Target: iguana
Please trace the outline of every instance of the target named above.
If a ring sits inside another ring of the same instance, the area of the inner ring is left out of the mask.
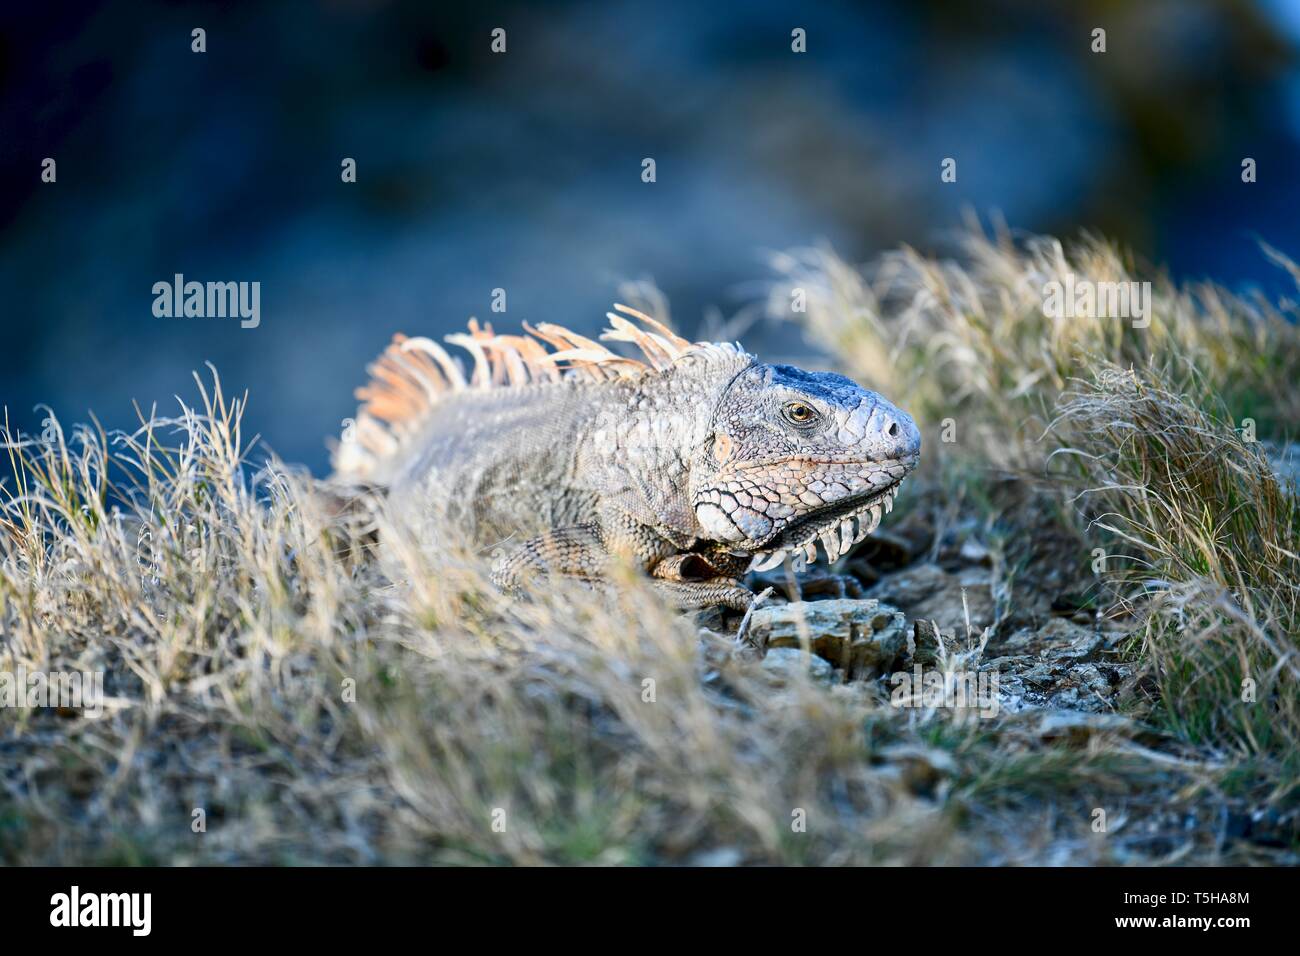
[[[384,489],[400,519],[426,541],[461,535],[472,547],[501,550],[492,575],[497,585],[512,591],[531,573],[548,572],[599,580],[612,555],[630,556],[680,608],[722,605],[746,610],[754,597],[740,580],[748,569],[767,570],[790,556],[797,565],[816,560],[818,543],[831,562],[875,529],[920,455],[920,433],[909,414],[843,376],[760,362],[737,344],[687,341],[647,314],[617,304],[602,340],[635,344],[642,357],[632,359],[558,325],[523,326],[527,335],[504,335],[470,320],[468,332],[445,337],[473,357],[471,373],[430,338],[397,336],[370,368],[371,381],[356,393],[363,405],[333,456],[337,482]]]

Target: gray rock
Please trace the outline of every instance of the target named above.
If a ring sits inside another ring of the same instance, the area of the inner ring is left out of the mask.
[[[750,578],[750,588],[758,592],[767,587],[772,587],[790,601],[801,600],[811,596],[828,595],[837,598],[860,598],[863,593],[863,588],[859,581],[851,575],[834,573],[820,569],[810,569],[792,579],[786,574],[784,568],[779,567],[768,571],[755,573]]]
[[[769,648],[762,661],[763,668],[772,675],[784,680],[796,673],[806,672],[815,679],[831,679],[834,669],[829,662],[817,656],[807,655],[800,649],[788,647]]]
[[[934,622],[921,619],[916,619],[913,624],[913,639],[908,645],[908,651],[914,664],[918,664],[924,667],[934,665],[938,660],[941,640],[939,632]]]
[[[952,574],[933,563],[917,564],[883,578],[867,592],[867,596],[901,609],[913,618],[935,621],[944,633],[965,634],[967,609],[970,617],[970,625],[976,633],[993,623],[994,613],[988,569],[976,566],[968,567],[959,575]],[[964,588],[966,596],[965,606],[962,599]]]
[[[768,647],[769,658],[773,651],[786,648],[799,649],[806,634],[811,651],[818,658],[844,670],[850,678],[871,678],[885,672],[899,656],[906,643],[907,631],[903,612],[874,600],[837,599],[811,602],[799,602],[755,609],[750,622],[750,635],[759,645]]]
[[[1050,658],[1083,661],[1095,660],[1105,646],[1105,637],[1094,630],[1062,618],[1057,618],[1048,622],[1038,633],[1039,640],[1049,648],[1047,653]]]
[[[1004,639],[995,644],[1000,650],[1012,652],[1033,650],[1039,646],[1038,629],[1030,627],[1023,627],[1018,629]]]
[[[880,528],[853,550],[853,559],[867,564],[877,572],[872,577],[878,577],[880,571],[897,570],[911,564],[918,554],[928,546],[928,541],[916,542],[890,529]]]

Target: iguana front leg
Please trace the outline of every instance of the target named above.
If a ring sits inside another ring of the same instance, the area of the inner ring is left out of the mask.
[[[683,609],[721,605],[742,611],[748,610],[754,599],[753,593],[738,580],[748,563],[750,558],[739,558],[723,552],[692,552],[672,555],[661,560],[651,569],[656,588],[670,597]]]
[[[535,573],[569,575],[592,582],[605,577],[611,557],[616,554],[628,556],[643,568],[649,569],[676,549],[673,544],[650,529],[638,524],[625,514],[612,513],[601,521],[555,529],[536,536],[522,543],[495,566],[492,573],[492,581],[505,590],[518,591],[526,577]]]
[[[595,580],[603,575],[609,559],[609,554],[602,541],[599,527],[593,523],[552,530],[527,540],[496,563],[491,572],[491,578],[494,584],[509,592],[518,592],[526,578],[534,574],[560,574],[574,576],[587,580]]]
[[[492,571],[492,581],[504,590],[518,592],[526,578],[535,573],[569,575],[591,582],[604,578],[611,556],[616,553],[629,555],[652,574],[654,587],[682,609],[721,605],[744,611],[751,605],[754,595],[730,574],[741,574],[746,560],[721,554],[674,553],[677,547],[652,530],[628,520],[617,520],[601,525],[593,523],[557,529],[529,539],[500,561]]]
[[[721,605],[743,611],[750,609],[754,596],[737,578],[742,575],[750,560],[713,547],[699,552],[682,552],[680,542],[673,542],[624,511],[610,509],[602,517],[603,536],[610,550],[633,555],[652,575],[654,587],[681,610]]]
[[[740,611],[749,610],[755,595],[735,578],[715,577],[707,580],[691,581],[677,581],[654,579],[654,588],[671,600],[677,608],[683,610],[716,606],[723,606]]]

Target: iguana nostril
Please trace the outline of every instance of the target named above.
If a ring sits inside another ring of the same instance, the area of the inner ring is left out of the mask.
[[[892,422],[889,426],[887,430],[887,434],[891,437],[897,437],[899,432],[898,424],[896,422]]]

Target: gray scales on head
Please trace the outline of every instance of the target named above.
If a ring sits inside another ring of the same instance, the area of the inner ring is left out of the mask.
[[[754,596],[739,580],[747,570],[774,567],[790,555],[798,564],[815,562],[819,546],[831,562],[869,534],[892,507],[901,481],[920,461],[920,433],[909,415],[844,376],[763,363],[733,343],[688,342],[651,317],[620,304],[602,340],[634,343],[644,358],[631,359],[557,325],[523,326],[528,335],[500,335],[471,321],[467,332],[446,337],[467,350],[475,362],[469,375],[440,345],[426,338],[397,337],[370,368],[372,381],[356,393],[363,402],[351,436],[334,450],[335,482],[384,489],[402,521],[427,540],[457,535],[476,548],[504,547],[492,575],[500,586],[514,590],[533,573],[565,574],[600,581],[612,555],[630,556],[682,608],[720,604],[746,610]]]

